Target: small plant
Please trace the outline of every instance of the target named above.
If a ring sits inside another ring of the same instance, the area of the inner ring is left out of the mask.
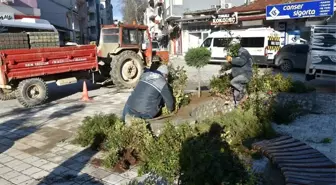
[[[239,45],[241,44],[229,44],[227,48],[227,55],[233,57],[238,57],[239,50],[241,46]]]
[[[330,138],[324,138],[325,139],[321,140],[321,143],[327,144],[332,143],[332,139]]]
[[[295,102],[289,102],[282,104],[276,104],[273,111],[273,121],[278,124],[288,124],[295,120],[302,112],[301,106],[294,101]]]
[[[175,111],[177,111],[179,110],[181,106],[189,104],[190,100],[190,96],[185,94],[185,90],[187,85],[188,76],[187,76],[186,72],[183,67],[177,66],[179,67],[175,68],[171,65],[169,65],[168,68],[169,72],[168,81],[169,84],[172,89],[173,95],[175,99]],[[163,115],[167,115],[170,114],[170,113],[166,107],[163,107],[162,112]]]
[[[231,77],[230,75],[222,75],[218,77],[213,77],[210,82],[210,92],[213,94],[223,94],[230,90],[231,84],[230,85]]]
[[[185,56],[186,65],[194,67],[198,69],[198,97],[202,96],[201,95],[201,69],[209,63],[211,57],[211,53],[208,49],[202,47],[196,48],[189,49]]]
[[[82,146],[87,146],[92,145],[93,148],[99,148],[101,143],[105,141],[111,130],[114,130],[114,128],[119,126],[123,124],[122,123],[120,119],[114,114],[102,115],[104,114],[98,114],[91,117],[86,117],[83,122],[83,124],[79,127],[77,135],[74,141],[74,143],[80,144]]]

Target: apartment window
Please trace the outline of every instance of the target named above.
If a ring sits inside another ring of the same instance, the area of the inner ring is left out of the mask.
[[[183,5],[183,0],[173,0],[173,5]]]
[[[91,27],[90,30],[91,35],[92,34],[96,34],[96,28],[95,27]]]
[[[90,14],[89,17],[90,20],[95,20],[95,15],[94,14]]]

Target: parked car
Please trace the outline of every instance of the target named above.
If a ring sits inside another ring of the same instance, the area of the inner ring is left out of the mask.
[[[281,48],[276,55],[274,59],[274,62],[276,66],[280,67],[281,71],[288,72],[294,69],[305,69],[307,61],[308,51],[309,53],[309,45],[307,44],[288,44]]]

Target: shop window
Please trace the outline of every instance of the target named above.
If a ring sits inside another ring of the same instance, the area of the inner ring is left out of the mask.
[[[214,38],[214,42],[213,46],[216,47],[227,47],[230,41],[230,39],[228,38]]]
[[[256,48],[257,47],[264,47],[264,45],[265,37],[253,37],[251,38],[245,37],[241,39],[241,43],[242,47]]]
[[[208,38],[202,43],[201,47],[204,47],[209,48],[211,46],[212,38]]]

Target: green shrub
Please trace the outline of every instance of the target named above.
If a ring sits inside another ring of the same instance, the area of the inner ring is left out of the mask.
[[[225,93],[230,89],[231,85],[230,83],[231,79],[231,75],[222,75],[218,77],[213,77],[210,82],[210,92],[213,94],[218,94],[216,93],[223,94]]]
[[[281,92],[288,92],[292,87],[292,79],[289,77],[284,77],[283,75],[279,74],[274,75],[270,72],[266,72],[265,74],[261,75],[259,71],[258,67],[254,66],[253,73],[253,77],[248,85],[248,92],[250,93],[254,93],[259,92],[275,94]]]
[[[211,57],[211,53],[207,48],[199,47],[197,48],[193,48],[189,49],[185,56],[185,60],[187,65],[193,67],[197,68],[201,68],[208,64],[208,61],[209,63]]]
[[[161,134],[157,140],[153,144],[148,151],[146,155],[145,162],[141,164],[139,172],[142,174],[150,172],[166,178],[169,182],[173,182],[175,178],[180,175],[180,165],[179,161],[180,153],[182,148],[182,144],[186,139],[194,135],[192,127],[187,124],[183,124],[177,127],[168,122],[165,126]]]
[[[238,57],[238,53],[240,48],[241,48],[241,45],[239,44],[229,44],[229,46],[227,48],[227,55],[233,57]]]
[[[273,121],[278,124],[288,124],[295,120],[302,112],[301,106],[295,102],[291,102],[283,104],[278,104],[274,105],[273,116]]]
[[[134,156],[137,160],[141,161],[145,158],[147,150],[150,148],[153,142],[153,138],[151,132],[147,129],[147,124],[144,120],[138,119],[134,119],[131,126],[127,127],[121,125],[117,127],[116,126],[114,130],[110,130],[109,134],[105,141],[104,146],[107,151],[107,155],[104,160],[104,165],[109,168],[114,166],[118,162],[122,156],[121,156],[120,152],[127,150],[133,151]]]
[[[226,141],[221,138],[222,127],[217,124],[212,124],[209,131],[205,133],[199,135],[195,137],[190,138],[183,143],[182,150],[180,156],[180,160],[181,172],[180,180],[181,184],[190,185],[219,184],[225,183],[234,184],[240,183],[241,184],[245,184],[246,179],[248,179],[248,175],[244,165],[237,156],[230,148]]]
[[[169,71],[168,82],[170,86],[172,89],[173,95],[175,99],[175,111],[179,110],[181,106],[182,106],[186,105],[190,103],[190,96],[185,94],[185,90],[187,85],[188,76],[187,76],[186,72],[183,67],[177,66],[179,67],[175,68],[171,65],[168,66]],[[166,107],[163,107],[162,112],[163,115],[167,115],[170,114],[170,113]]]
[[[98,114],[91,117],[86,117],[83,122],[83,124],[79,127],[76,138],[75,138],[74,142],[84,147],[87,146],[92,145],[94,146],[91,147],[96,148],[100,147],[100,144],[104,142],[106,138],[109,134],[111,130],[115,130],[115,127],[118,127],[123,124],[121,120],[114,114],[110,114],[106,115],[102,114]]]
[[[306,93],[311,92],[315,90],[315,88],[308,86],[303,82],[299,81],[294,81],[292,84],[291,89],[290,87],[289,92],[294,93]]]

